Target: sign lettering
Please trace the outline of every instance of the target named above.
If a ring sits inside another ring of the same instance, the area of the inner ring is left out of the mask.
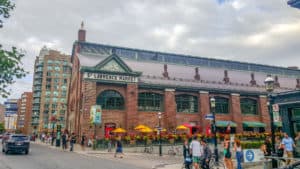
[[[137,82],[138,80],[138,78],[133,76],[121,75],[114,75],[99,73],[95,73],[88,72],[84,73],[84,78],[86,79],[90,79],[107,80],[115,81],[128,82]]]

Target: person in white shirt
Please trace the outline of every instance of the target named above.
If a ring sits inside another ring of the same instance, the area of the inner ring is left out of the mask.
[[[194,135],[193,140],[190,144],[190,152],[192,153],[192,157],[193,163],[195,169],[199,169],[199,166],[200,158],[202,155],[202,147],[200,143],[197,139],[197,136],[195,136]]]

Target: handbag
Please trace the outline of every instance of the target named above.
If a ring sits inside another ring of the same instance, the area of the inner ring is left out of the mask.
[[[192,158],[190,157],[186,157],[185,160],[186,163],[192,163]]]

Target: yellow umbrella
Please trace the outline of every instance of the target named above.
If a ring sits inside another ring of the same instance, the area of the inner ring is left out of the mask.
[[[142,125],[141,124],[139,125],[134,128],[135,130],[139,130],[147,128],[150,128],[148,126]]]
[[[125,133],[127,131],[125,129],[121,128],[117,128],[115,129],[111,132],[118,133]]]
[[[148,127],[146,128],[140,129],[139,131],[143,133],[149,133],[154,131]]]
[[[188,128],[183,125],[180,125],[175,128],[178,130],[187,130]]]

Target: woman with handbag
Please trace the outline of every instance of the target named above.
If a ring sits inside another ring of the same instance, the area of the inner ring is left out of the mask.
[[[241,141],[237,139],[236,138],[234,145],[234,150],[236,153],[237,165],[237,169],[242,169],[242,165],[241,165],[243,157],[243,153],[241,145]]]
[[[187,138],[184,142],[183,147],[183,153],[184,161],[185,169],[191,169],[192,159],[189,146]]]
[[[230,142],[229,135],[225,135],[224,142],[224,159],[225,165],[227,169],[234,169],[233,167],[233,163],[231,157]]]

